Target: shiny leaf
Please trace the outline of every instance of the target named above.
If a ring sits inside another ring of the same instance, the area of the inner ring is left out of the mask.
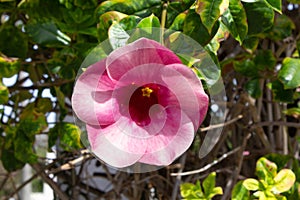
[[[278,74],[278,77],[280,81],[284,84],[284,89],[291,89],[296,88],[300,86],[300,59],[292,58],[287,57],[287,58],[284,59],[282,63],[282,66]]]
[[[245,86],[246,91],[254,98],[258,98],[261,97],[262,93],[261,87],[260,84],[260,79],[252,79],[248,81]]]
[[[96,12],[99,16],[103,14],[108,11],[112,11],[112,10],[128,14],[132,14],[136,12],[141,11],[145,9],[150,8],[156,5],[160,5],[161,4],[161,0],[129,0],[123,1],[125,0],[108,0],[110,1],[105,1],[102,3],[100,5],[97,9]]]
[[[228,29],[233,37],[241,44],[242,44],[242,42],[245,38],[247,34],[248,30],[248,26],[247,22],[246,13],[241,2],[237,0],[230,0],[229,3],[229,7],[224,13],[222,16],[222,21],[224,24]]]
[[[125,46],[127,41],[130,36],[128,34],[122,27],[119,23],[115,22],[111,25],[111,26],[108,31],[109,39],[111,45],[113,49],[116,49],[120,47]]]
[[[199,45],[205,46],[213,37],[216,33],[218,29],[219,25],[218,20],[217,22],[214,26],[210,34],[207,29],[203,24],[199,15],[192,9],[190,9],[186,17],[183,28],[183,33],[189,36],[195,40],[201,44]]]
[[[26,25],[26,31],[31,38],[37,43],[41,45],[49,46],[53,46],[60,45],[58,46],[65,45],[69,45],[71,41],[70,37],[61,32],[53,22],[45,22],[41,23],[37,22],[38,23],[30,23]]]
[[[221,15],[223,11],[227,9],[229,1],[227,0],[198,0],[196,3],[196,12],[200,15],[203,25],[204,25],[210,34],[212,31],[212,29],[218,19]]]
[[[269,5],[276,11],[280,13],[283,13],[281,12],[282,8],[282,1],[280,0],[265,0],[265,2]]]

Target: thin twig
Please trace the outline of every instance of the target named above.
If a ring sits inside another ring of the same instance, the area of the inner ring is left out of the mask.
[[[255,124],[251,125],[251,128],[256,128],[262,126],[271,126],[269,125],[276,126],[284,126],[291,127],[300,128],[300,123],[291,122],[281,121],[263,121],[265,122],[261,122],[253,123]]]
[[[201,173],[207,170],[213,166],[219,163],[223,160],[227,158],[229,156],[239,151],[241,147],[238,147],[236,148],[231,151],[227,153],[226,153],[219,158],[215,160],[211,163],[199,169],[191,171],[184,172],[172,173],[171,172],[171,176],[176,176],[180,175],[181,176],[185,176],[194,174]]]
[[[237,121],[242,118],[243,118],[243,115],[238,115],[238,116],[226,122],[218,124],[207,126],[209,127],[200,128],[201,133],[202,132],[207,131],[213,129],[219,128],[230,125],[231,124]]]
[[[177,175],[175,184],[173,188],[172,194],[172,198],[170,199],[175,200],[177,199],[178,191],[178,190],[180,186],[181,181],[181,177],[180,172],[181,174],[183,170],[185,165],[187,154],[185,154],[181,157],[180,162],[181,168],[180,168],[178,173],[180,174],[178,175]]]
[[[32,164],[31,166],[34,170],[38,172],[40,171],[42,172],[40,174],[41,178],[54,190],[55,194],[57,194],[60,200],[69,200],[69,198],[59,187],[57,183],[56,183],[50,178],[49,177],[44,171],[41,171],[41,167],[40,166],[39,164]]]

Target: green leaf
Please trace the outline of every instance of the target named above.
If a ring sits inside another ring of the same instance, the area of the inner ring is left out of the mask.
[[[1,161],[3,165],[3,166],[8,172],[12,172],[20,169],[24,167],[25,163],[20,160],[19,160],[15,157],[14,150],[15,149],[2,149],[1,154]]]
[[[243,185],[243,181],[239,181],[234,187],[232,191],[231,199],[234,200],[249,200],[250,196],[249,192]]]
[[[273,192],[276,194],[277,194],[288,191],[294,185],[296,178],[294,172],[289,169],[283,169],[278,172],[278,173],[274,178],[275,183],[271,190]]]
[[[120,20],[119,23],[122,27],[123,29],[127,31],[135,29],[138,23],[140,22],[141,18],[137,16],[131,15],[129,16],[128,16]]]
[[[243,181],[243,185],[246,189],[251,191],[255,191],[259,189],[259,181],[255,179],[251,178],[249,178]]]
[[[190,9],[186,17],[183,28],[183,33],[189,36],[195,40],[201,44],[199,45],[205,46],[213,37],[216,34],[219,27],[219,21],[216,22],[210,34],[207,29],[203,24],[199,15],[192,9]]]
[[[281,102],[290,103],[294,102],[293,95],[294,97],[294,91],[291,89],[284,89],[284,86],[282,82],[278,80],[275,80],[267,85],[272,91],[274,100],[277,101]]]
[[[54,89],[55,89],[55,93],[57,98],[61,113],[60,114],[60,121],[62,121],[67,113],[67,110],[65,106],[65,96],[63,92],[62,92],[60,88],[55,86]]]
[[[25,163],[31,163],[29,164],[36,163],[38,158],[36,154],[34,153],[33,148],[34,141],[29,140],[28,138],[23,135],[21,135],[19,134],[16,138],[14,142],[14,149],[15,157],[19,160]]]
[[[260,70],[264,71],[265,70],[271,70],[273,72],[277,61],[271,50],[258,50],[256,55],[254,59],[255,64],[257,69]]]
[[[110,1],[105,1],[102,3],[100,5],[97,9],[96,12],[98,15],[99,16],[109,11],[116,11],[128,14],[133,14],[133,13],[141,11],[145,9],[148,9],[157,5],[159,5],[161,4],[161,0],[125,0],[127,1],[121,0],[108,0]]]
[[[266,1],[261,0],[253,3],[243,3],[246,12],[248,24],[248,35],[256,35],[264,32],[271,28],[273,25],[274,17],[274,13],[273,9],[269,7],[267,3],[264,2]]]
[[[287,163],[291,158],[291,157],[292,156],[279,154],[273,153],[269,154],[268,154],[264,156],[266,158],[272,162],[276,163],[278,170],[281,170]]]
[[[26,35],[20,30],[14,26],[5,24],[1,26],[0,31],[0,51],[4,54],[9,57],[17,57],[25,59],[27,57],[28,45],[28,40]]]
[[[122,19],[127,17],[128,15],[125,14],[120,12],[114,11],[110,11],[100,16],[99,23],[99,27],[97,31],[98,31],[98,36],[101,42],[108,38],[108,30],[111,25],[114,21],[118,22]]]
[[[156,27],[160,27],[160,23],[158,17],[157,17],[153,14],[151,15],[150,16],[143,19],[138,23],[137,28],[144,28],[142,29],[147,28]],[[151,32],[150,32],[148,33],[153,33]]]
[[[4,104],[8,102],[9,98],[9,92],[8,88],[1,83],[1,80],[0,83],[0,104]]]
[[[119,23],[115,22],[111,25],[111,26],[108,31],[109,39],[111,45],[113,49],[116,49],[120,47],[125,46],[130,36],[127,33],[122,27]]]
[[[216,174],[217,173],[213,172],[209,174],[205,179],[202,184],[203,186],[204,193],[207,198],[211,193],[212,193],[214,188],[215,188],[215,184]]]
[[[0,57],[0,77],[3,77],[8,78],[18,73],[20,69],[20,63],[18,59],[14,58],[12,58]]]
[[[71,41],[71,38],[61,32],[53,22],[37,22],[35,23],[31,22],[33,23],[28,23],[26,26],[26,31],[28,34],[33,40],[35,42],[41,45],[50,46],[56,46],[69,45]]]
[[[263,157],[259,159],[256,164],[256,175],[258,176],[259,180],[263,180],[264,181],[269,185],[273,184],[274,183],[273,179],[277,174],[277,165],[274,163],[270,161]]]
[[[251,77],[255,78],[259,77],[259,73],[253,60],[254,59],[245,58],[247,59],[245,59],[238,61],[234,61],[233,64],[235,70],[243,75],[247,77]]]
[[[256,37],[246,37],[243,42],[243,43],[242,47],[248,52],[252,54],[257,48],[259,41],[260,40]]]
[[[81,131],[80,131],[79,127],[75,125],[70,123],[66,123],[62,122],[55,125],[56,126],[49,130],[49,147],[52,147],[55,143],[58,138],[60,139],[60,144],[63,149],[67,151],[72,151],[70,150],[78,149],[82,147],[80,140]]]
[[[284,59],[282,63],[282,66],[278,74],[278,77],[280,81],[284,84],[284,89],[292,89],[296,88],[300,86],[300,59],[292,58],[287,57],[287,58]]]
[[[169,29],[177,31],[181,31],[183,30],[184,22],[186,18],[186,13],[179,13],[181,14],[177,15],[173,22],[169,28]]]
[[[268,37],[273,40],[278,41],[285,39],[291,36],[292,36],[292,31],[296,28],[294,23],[288,16],[281,14],[283,15],[280,15],[276,16],[274,24],[272,28],[267,34]]]
[[[248,31],[248,27],[246,13],[244,8],[242,4],[239,0],[230,0],[229,3],[229,7],[224,13],[222,16],[222,21],[226,27],[227,27],[232,36],[233,36],[241,45],[243,40],[244,40],[246,36]]]
[[[266,3],[276,11],[280,13],[281,15],[282,11],[281,11],[282,9],[282,1],[280,0],[265,0]]]
[[[38,98],[35,103],[36,107],[38,112],[45,113],[49,112],[51,111],[53,106],[52,107],[52,102],[50,98]]]
[[[161,34],[160,25],[159,19],[153,14],[150,15],[150,16],[143,19],[138,23],[134,32],[132,33],[128,42],[132,42],[138,39],[138,38],[145,37],[149,39],[156,40],[154,41],[161,42],[161,37],[160,39]]]
[[[166,47],[170,49],[177,54],[177,55],[181,60],[184,64],[195,69],[197,75],[202,79],[210,86],[214,85],[218,80],[220,76],[221,71],[218,65],[214,63],[211,57],[203,47],[192,39],[193,38],[188,37],[180,32],[175,32],[170,34],[168,38],[164,41]]]
[[[261,97],[262,93],[261,87],[260,84],[260,79],[252,79],[248,81],[245,86],[246,91],[254,98],[258,98]]]
[[[228,5],[228,0],[199,0],[197,1],[196,2],[196,12],[200,15],[203,25],[205,26],[209,33],[211,33],[214,25],[221,15],[221,13],[222,11],[227,9]]]
[[[18,103],[28,99],[31,99],[33,97],[32,93],[28,92],[30,91],[24,90],[22,91],[18,91],[14,92],[14,93],[11,97],[10,99],[16,103]]]
[[[290,108],[286,110],[283,111],[283,113],[290,116],[294,116],[296,118],[300,118],[300,108],[298,107],[294,107],[296,108]]]
[[[182,197],[187,200],[188,199],[193,199],[206,200],[206,198],[203,193],[199,179],[198,181],[197,179],[196,184],[186,183],[181,184],[180,188]]]

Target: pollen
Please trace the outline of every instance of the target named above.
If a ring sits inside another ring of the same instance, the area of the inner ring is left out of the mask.
[[[142,96],[150,98],[150,94],[154,91],[148,87],[145,87],[141,89],[142,93]]]

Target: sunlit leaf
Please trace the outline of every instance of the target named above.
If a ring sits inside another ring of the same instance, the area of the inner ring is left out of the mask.
[[[81,145],[80,138],[81,132],[78,126],[75,125],[70,123],[66,123],[62,122],[55,125],[49,132],[49,147],[51,147],[56,143],[57,139],[59,139],[60,145],[64,150],[69,151],[76,149],[78,149],[82,147]]]
[[[268,184],[272,184],[274,183],[273,179],[277,174],[277,165],[274,163],[270,161],[263,157],[259,159],[256,164],[256,175],[257,175],[259,179],[264,181]]]
[[[18,73],[20,69],[20,61],[18,59],[14,58],[0,57],[0,77],[3,77],[8,78]]]
[[[115,21],[117,22],[124,18],[128,16],[129,15],[124,14],[120,12],[114,11],[110,11],[100,16],[99,23],[98,34],[100,41],[103,41],[108,38],[108,30],[112,23]]]
[[[117,11],[128,14],[132,14],[136,12],[141,11],[145,9],[150,8],[156,5],[160,5],[161,4],[161,0],[129,0],[123,1],[125,0],[109,0],[101,3],[99,7],[97,8],[96,12],[99,16],[108,11],[113,11],[111,10]]]
[[[8,88],[1,83],[1,80],[0,82],[0,104],[4,104],[7,103],[7,102],[9,98],[9,92]]]
[[[274,178],[275,184],[272,189],[272,193],[273,191],[276,195],[277,194],[288,191],[294,184],[296,179],[295,174],[289,169],[283,169],[278,172],[278,173]]]
[[[283,13],[281,12],[282,8],[282,1],[280,0],[266,0],[264,1],[268,3],[268,5],[269,5],[275,10],[280,13]]]
[[[217,173],[213,172],[209,174],[205,179],[202,184],[203,185],[203,189],[206,197],[208,195],[211,193],[212,193],[213,189],[215,188],[215,184],[216,174]]]
[[[280,81],[284,84],[284,89],[291,89],[296,88],[300,86],[300,59],[292,58],[287,57],[287,58],[284,59],[282,63],[282,66],[278,74],[278,77]]]
[[[247,22],[246,13],[241,2],[237,0],[230,0],[229,3],[229,7],[224,13],[222,16],[222,21],[224,24],[228,29],[234,38],[241,44],[242,44],[242,42],[245,38],[248,31],[248,26]]]
[[[234,200],[248,200],[250,196],[249,192],[243,185],[243,181],[239,181],[234,187],[231,195],[231,199]]]
[[[246,189],[251,191],[255,191],[259,189],[259,181],[255,179],[251,178],[249,178],[243,181],[243,185]]]
[[[271,153],[272,154],[268,154],[264,156],[264,157],[273,162],[276,163],[278,170],[281,170],[287,163],[292,157],[289,155],[285,155],[281,154]]]
[[[111,45],[113,49],[116,49],[120,47],[125,46],[127,41],[130,36],[128,34],[122,27],[119,23],[115,22],[111,25],[111,26],[108,31],[109,39]]]
[[[212,29],[219,17],[221,16],[222,12],[228,8],[229,1],[227,0],[198,0],[196,3],[196,12],[200,15],[202,23],[206,28],[208,30],[208,34],[212,32]]]
[[[211,34],[209,33],[207,29],[203,24],[199,15],[192,9],[190,9],[188,13],[184,22],[183,31],[183,33],[189,36],[198,42],[203,46],[205,46],[213,37],[216,34],[219,27],[219,21],[217,21],[212,29]]]
[[[71,41],[71,38],[60,31],[57,27],[53,22],[39,22],[35,23],[30,23],[26,25],[26,31],[31,38],[33,39],[33,41],[39,44],[47,46],[64,45],[69,45]]]

